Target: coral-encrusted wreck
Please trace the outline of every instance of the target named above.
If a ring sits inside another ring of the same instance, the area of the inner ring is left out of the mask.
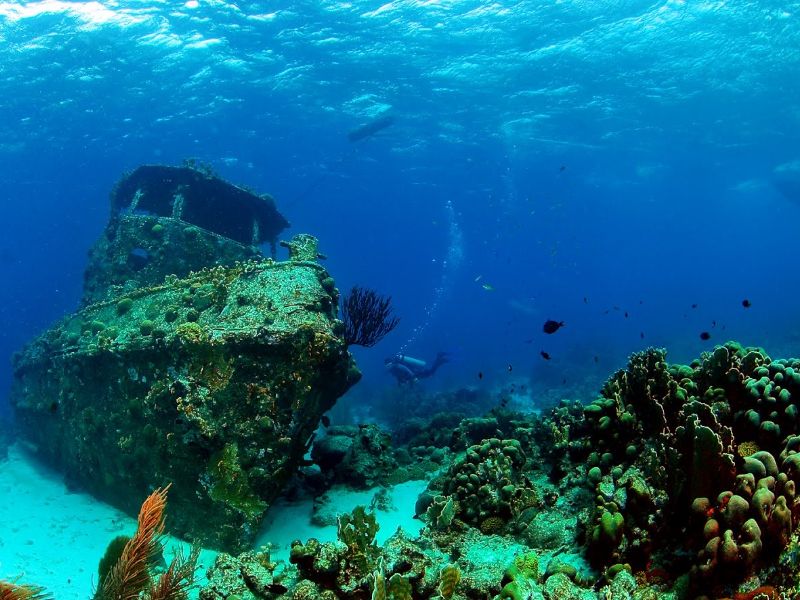
[[[300,235],[287,244],[290,259],[281,263],[260,254],[261,243],[272,244],[288,224],[269,197],[260,197],[195,169],[145,165],[122,179],[112,195],[112,215],[107,229],[91,253],[82,308],[34,340],[15,357],[12,401],[21,435],[41,457],[94,494],[134,514],[140,498],[154,487],[173,482],[171,531],[214,548],[242,550],[254,538],[264,513],[301,461],[321,417],[360,376],[342,338],[343,324],[337,320],[338,293],[330,276],[319,263],[315,238]]]

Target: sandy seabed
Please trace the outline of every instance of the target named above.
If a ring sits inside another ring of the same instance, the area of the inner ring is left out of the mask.
[[[136,527],[136,520],[87,494],[68,490],[60,474],[48,469],[29,457],[19,446],[9,448],[8,459],[0,463],[0,579],[43,586],[59,600],[89,600],[97,583],[97,566],[110,540],[119,535],[132,535]],[[278,500],[268,513],[255,546],[270,545],[273,559],[287,560],[292,540],[314,537],[324,542],[336,539],[336,526],[317,526],[312,523],[312,500],[293,502]],[[391,510],[375,510],[380,527],[377,538],[380,544],[400,527],[408,534],[415,536],[423,524],[413,518],[414,504],[418,495],[425,487],[425,482],[414,481],[402,484],[391,490]],[[362,491],[334,490],[329,493],[336,512],[348,512],[360,504],[369,506],[376,490]],[[201,555],[197,583],[204,584],[206,571],[213,563],[216,553],[205,549]],[[185,543],[168,537],[165,544],[165,559],[169,562],[176,547]],[[165,525],[169,531],[169,506]]]

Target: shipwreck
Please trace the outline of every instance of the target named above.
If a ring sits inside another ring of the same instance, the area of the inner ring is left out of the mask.
[[[63,472],[69,482],[134,515],[140,499],[155,487],[171,484],[170,531],[208,547],[232,551],[247,548],[257,534],[263,516],[302,461],[323,415],[360,376],[344,340],[335,282],[320,262],[315,238],[302,234],[287,242],[288,260],[276,261],[278,235],[289,225],[270,198],[227,183],[210,173],[188,167],[142,166],[123,177],[111,194],[111,214],[108,225],[90,253],[81,307],[16,353],[11,399],[21,440],[43,460]]]

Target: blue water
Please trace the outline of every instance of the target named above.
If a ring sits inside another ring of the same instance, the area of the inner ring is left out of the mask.
[[[341,290],[360,283],[392,295],[402,324],[375,349],[355,351],[365,375],[362,391],[393,385],[382,366],[383,358],[401,350],[427,359],[444,349],[454,357],[428,385],[497,387],[514,377],[551,392],[593,389],[634,351],[649,345],[665,346],[674,360],[689,360],[727,338],[764,346],[775,355],[798,355],[797,262],[800,199],[776,190],[774,169],[800,155],[800,3],[607,0],[480,2],[472,0],[369,2],[69,2],[46,0],[26,3],[0,2],[0,269],[0,355],[5,357],[78,303],[87,251],[106,223],[109,191],[124,171],[145,163],[178,164],[191,156],[209,164],[223,177],[273,195],[296,231],[315,234]],[[394,115],[395,124],[355,144],[346,133],[383,114]],[[0,413],[5,412],[11,369],[6,358],[0,362]],[[552,337],[541,333],[542,323],[551,317],[567,324]]]

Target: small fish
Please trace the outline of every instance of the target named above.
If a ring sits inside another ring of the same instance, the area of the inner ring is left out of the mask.
[[[483,283],[481,287],[486,291],[494,291],[494,287],[491,285],[487,283]]]
[[[593,359],[595,363],[599,363],[599,357],[595,355],[593,358]]]
[[[644,339],[644,333],[642,332],[640,332],[640,339]]]
[[[329,427],[331,422],[329,417],[327,415],[323,415],[321,418],[321,422],[323,426],[323,427],[327,428]]]
[[[543,332],[547,334],[553,334],[566,324],[562,321],[547,320],[543,326]]]
[[[712,328],[716,328],[717,323],[714,319],[712,322]]]
[[[626,310],[624,313],[624,318],[628,318],[629,316],[629,314]]]
[[[692,304],[691,307],[692,309],[696,309],[698,306],[698,304],[696,303]]]
[[[478,282],[482,279],[482,275],[477,275],[479,276],[475,277],[474,282]]]
[[[510,363],[507,368],[509,373],[513,371],[513,367]]]
[[[531,344],[533,342],[533,338],[530,338],[523,341],[525,342],[523,343],[527,344]]]
[[[543,351],[540,351],[540,354],[544,360],[550,360],[551,358],[550,354],[545,351],[541,350]]]
[[[588,297],[584,297],[583,300],[584,304],[588,304]]]
[[[751,301],[750,303],[749,299],[743,299],[741,303],[744,308],[748,308],[752,306]]]
[[[478,379],[481,380],[483,379],[483,374],[482,372],[478,372]]]
[[[561,165],[559,169],[559,172],[564,172],[566,169],[567,168],[566,165]]]
[[[700,339],[705,341],[710,339],[711,337],[710,333],[706,331],[704,331],[699,334]]]

